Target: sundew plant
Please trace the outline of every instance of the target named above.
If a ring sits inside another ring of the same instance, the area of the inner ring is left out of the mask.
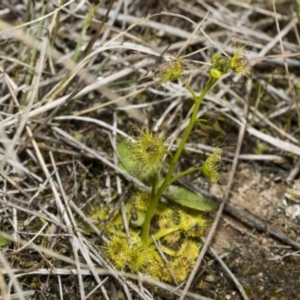
[[[146,273],[157,279],[176,283],[184,281],[192,268],[201,246],[200,238],[204,233],[208,225],[205,212],[215,209],[215,204],[202,197],[182,187],[174,187],[173,184],[179,179],[193,172],[198,171],[212,183],[216,183],[221,179],[222,149],[218,147],[214,150],[204,163],[181,172],[176,172],[176,167],[191,133],[196,123],[208,121],[197,118],[203,99],[221,77],[229,72],[247,74],[249,70],[249,63],[241,47],[230,56],[226,56],[219,54],[212,55],[208,79],[202,91],[199,95],[183,77],[183,63],[181,59],[177,58],[165,64],[158,73],[161,82],[180,80],[190,93],[193,100],[192,112],[177,149],[173,154],[167,148],[165,134],[154,132],[146,127],[136,129],[137,135],[131,140],[126,140],[119,143],[117,149],[121,167],[144,183],[150,188],[150,192],[142,191],[136,188],[125,205],[127,217],[130,222],[129,231],[129,237],[124,230],[121,215],[117,213],[106,227],[105,232],[111,239],[104,249],[106,256],[117,269]],[[103,208],[94,209],[90,216],[94,219],[103,219],[108,213],[103,212]],[[162,257],[157,248],[156,241],[160,241],[160,248],[167,262]]]
[[[295,251],[300,250],[299,204],[300,110],[300,38],[300,0],[288,1],[125,1],[109,0],[61,1],[0,0],[0,70],[1,74],[0,105],[0,293],[3,299],[179,299],[262,299],[299,299],[299,257]],[[227,216],[234,218],[236,222],[227,222]]]

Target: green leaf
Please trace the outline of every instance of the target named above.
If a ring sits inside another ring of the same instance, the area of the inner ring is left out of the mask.
[[[167,199],[174,202],[186,207],[202,211],[211,211],[215,209],[216,209],[217,205],[213,202],[207,199],[202,196],[196,194],[184,188],[180,187],[181,188],[176,188],[169,192],[165,194]]]
[[[0,234],[0,247],[3,247],[9,244],[10,242],[11,241],[5,238]]]
[[[117,150],[120,160],[119,167],[124,170],[125,170],[130,174],[136,176],[139,180],[144,181],[148,179],[152,174],[150,169],[144,170],[141,166],[141,165],[138,160],[135,159],[132,150],[132,148],[129,141],[125,140],[117,145]]]
[[[128,172],[132,174],[136,173],[141,170],[139,170],[138,162],[134,159],[130,143],[130,142],[126,140],[118,144],[117,145],[117,150],[120,160],[119,167]]]

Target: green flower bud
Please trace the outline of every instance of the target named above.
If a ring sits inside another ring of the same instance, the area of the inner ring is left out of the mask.
[[[229,70],[229,59],[226,57],[219,54],[213,54],[211,58],[212,66],[210,72],[210,76],[215,79],[219,79],[222,75],[227,73]]]
[[[218,79],[224,74],[216,68],[211,68],[210,72],[210,76],[215,79]]]

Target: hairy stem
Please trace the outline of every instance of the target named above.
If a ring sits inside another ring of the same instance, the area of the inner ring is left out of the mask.
[[[197,167],[191,168],[189,169],[184,171],[177,174],[171,178],[169,184],[171,185],[172,183],[185,176],[196,171],[202,171],[202,165],[201,167]]]

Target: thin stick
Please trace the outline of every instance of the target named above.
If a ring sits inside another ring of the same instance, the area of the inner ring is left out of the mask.
[[[229,178],[226,188],[224,193],[223,200],[220,205],[215,219],[213,223],[209,233],[206,241],[202,248],[195,265],[190,275],[183,291],[179,299],[180,300],[184,300],[187,292],[195,276],[197,271],[199,268],[203,258],[208,249],[211,242],[213,238],[220,220],[223,211],[229,195],[230,188],[232,184],[234,174],[236,169],[241,148],[243,139],[246,131],[246,122],[241,127],[239,133],[237,146]],[[248,110],[248,104],[245,104],[245,110],[249,111]]]
[[[235,284],[237,288],[241,294],[244,300],[249,300],[249,299],[246,294],[245,291],[240,283],[235,276],[223,261],[221,258],[215,251],[211,246],[209,249],[209,251],[216,259],[220,264],[225,271]],[[207,241],[203,238],[201,238],[204,243]]]

